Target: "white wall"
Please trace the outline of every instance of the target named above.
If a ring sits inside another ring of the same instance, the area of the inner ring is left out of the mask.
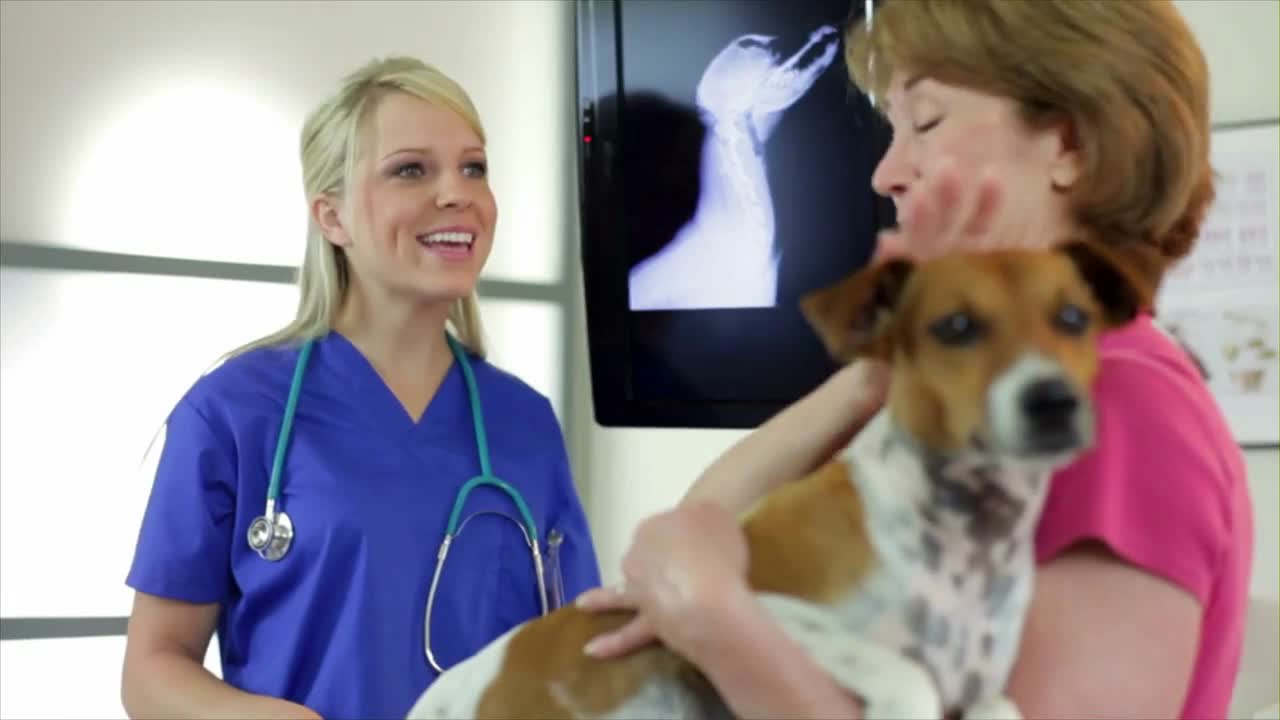
[[[1275,0],[1174,0],[1177,6],[1187,20],[1203,47],[1209,64],[1211,79],[1211,110],[1213,123],[1229,123],[1275,119],[1280,111],[1280,84],[1277,80],[1280,64],[1280,45],[1277,41],[1277,28],[1280,23],[1280,3]]]

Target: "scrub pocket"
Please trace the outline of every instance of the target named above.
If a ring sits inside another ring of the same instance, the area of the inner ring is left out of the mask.
[[[499,596],[495,603],[495,608],[503,630],[539,616],[542,608],[532,554],[523,534],[514,526],[504,533],[497,564],[499,568],[498,588]],[[546,568],[546,557],[544,556],[544,575],[548,574]]]

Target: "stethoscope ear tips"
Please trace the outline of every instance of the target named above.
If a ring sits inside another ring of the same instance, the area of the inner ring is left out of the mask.
[[[266,516],[258,516],[251,524],[247,533],[248,545],[263,558],[270,561],[275,561],[280,559],[289,551],[294,534],[291,518],[283,511],[275,513],[274,521]]]

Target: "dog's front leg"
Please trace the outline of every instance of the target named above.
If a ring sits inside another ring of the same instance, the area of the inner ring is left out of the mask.
[[[764,607],[839,685],[856,695],[863,703],[866,720],[936,719],[941,717],[941,701],[937,687],[925,668],[894,650],[880,645],[852,632],[833,614],[821,606],[786,596],[763,592],[759,598]]]

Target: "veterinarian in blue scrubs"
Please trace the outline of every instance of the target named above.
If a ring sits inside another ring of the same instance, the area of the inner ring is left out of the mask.
[[[127,583],[137,591],[126,653],[123,694],[129,715],[248,717],[402,717],[435,676],[512,627],[599,583],[598,568],[556,417],[547,398],[484,360],[474,286],[491,246],[497,206],[486,181],[483,132],[466,92],[438,72],[414,60],[395,58],[366,65],[308,119],[303,131],[302,162],[312,216],[297,319],[282,331],[236,352],[183,395],[168,419],[164,446]],[[213,631],[218,634],[224,680],[203,671],[202,659]],[[437,559],[448,525],[455,529],[443,566]]]

